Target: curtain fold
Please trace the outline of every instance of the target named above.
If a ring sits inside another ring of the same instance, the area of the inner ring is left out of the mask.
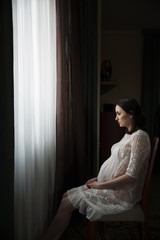
[[[97,128],[97,124],[96,120],[97,116],[97,74],[96,76],[97,62],[97,20],[96,16],[97,8],[97,4],[93,4],[89,1],[71,0],[57,0],[57,84],[57,144],[56,175],[56,186],[54,206],[55,213],[60,202],[61,196],[66,190],[84,183],[87,179],[95,174],[97,161],[96,156]],[[86,14],[89,19],[89,21],[82,22],[84,8],[87,7],[87,12]]]
[[[0,154],[1,158],[0,163],[0,222],[0,237],[2,240],[9,239],[14,239],[14,118],[13,95],[13,48],[12,25],[12,9],[11,0],[2,0],[0,3],[0,66],[0,123],[1,141]]]
[[[60,201],[63,192],[79,183],[84,181],[85,169],[84,163],[85,159],[85,153],[84,149],[85,145],[84,132],[84,125],[82,103],[82,89],[81,82],[79,42],[78,35],[72,30],[76,31],[77,23],[76,18],[73,24],[73,6],[72,1],[58,0],[57,3],[57,145],[56,174],[56,186],[54,206],[56,211]]]
[[[56,142],[56,60],[56,21],[55,0],[12,0],[13,14],[13,29],[14,51],[14,92],[15,138],[15,160],[14,181],[15,185],[14,189],[15,227],[15,240],[33,240],[38,239],[52,218],[53,201],[55,176]]]

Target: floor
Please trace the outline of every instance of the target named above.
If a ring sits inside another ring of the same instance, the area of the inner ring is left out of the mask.
[[[61,239],[62,240],[85,240],[86,238],[86,221],[85,217],[81,215],[77,212],[76,211],[73,215],[69,226],[64,233]],[[150,185],[149,200],[149,210],[150,218],[153,219],[159,219],[160,221],[160,193],[159,189],[160,181],[160,174],[154,173],[153,172]],[[156,237],[156,239],[160,239],[160,237]],[[159,228],[160,227],[159,224],[157,227]],[[154,238],[155,237],[151,238],[154,239]],[[157,230],[160,231],[159,229]]]

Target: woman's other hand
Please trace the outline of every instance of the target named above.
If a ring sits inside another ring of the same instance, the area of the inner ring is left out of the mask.
[[[88,187],[88,185],[96,181],[97,181],[97,177],[93,178],[89,180],[86,182],[86,186]]]
[[[98,182],[97,181],[97,177],[95,178],[93,178],[87,181],[86,186],[89,188],[97,189],[101,189],[102,188],[102,184]]]

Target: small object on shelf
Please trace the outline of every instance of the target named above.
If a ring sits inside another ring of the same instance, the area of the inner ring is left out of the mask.
[[[106,81],[106,82],[110,81],[110,80],[112,76],[112,67],[111,60],[104,60],[101,67],[101,81]]]

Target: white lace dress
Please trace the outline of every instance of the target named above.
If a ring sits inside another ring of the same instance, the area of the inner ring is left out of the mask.
[[[134,183],[125,183],[122,187],[118,187],[113,189],[90,189],[85,185],[72,189],[67,191],[69,200],[74,207],[79,210],[79,212],[86,215],[86,217],[92,221],[99,219],[104,215],[116,214],[127,210],[133,207],[135,203],[141,200],[142,194],[142,190],[148,166],[148,162],[150,153],[150,140],[148,135],[145,131],[139,130],[131,134],[125,134],[121,141],[113,145],[111,149],[111,155],[103,164],[100,169],[98,176],[98,182],[108,181],[121,175],[126,174],[134,178],[135,179]]]

